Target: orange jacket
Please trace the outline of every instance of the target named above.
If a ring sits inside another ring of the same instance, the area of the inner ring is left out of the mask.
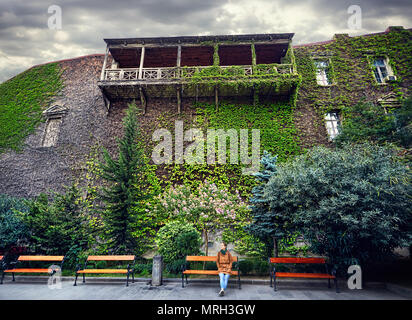
[[[219,273],[223,273],[230,274],[232,269],[233,258],[229,251],[227,249],[226,254],[223,255],[220,250],[217,255],[217,261],[216,259],[217,266]]]

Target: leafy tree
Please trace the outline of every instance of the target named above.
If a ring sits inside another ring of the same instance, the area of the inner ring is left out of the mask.
[[[207,244],[211,233],[222,230],[227,227],[233,227],[234,225],[243,221],[243,213],[247,210],[247,206],[242,200],[239,194],[232,194],[224,189],[220,189],[213,183],[206,181],[200,184],[196,190],[191,190],[190,187],[184,185],[172,187],[163,194],[158,197],[158,201],[153,211],[154,214],[167,218],[191,223],[203,234],[206,251],[206,256],[208,253],[208,248]]]
[[[65,194],[54,193],[54,199],[50,201],[47,195],[43,193],[33,200],[28,200],[26,205],[30,208],[24,215],[24,220],[30,231],[30,238],[29,245],[35,253],[39,253],[63,255],[74,247],[80,247],[84,248],[87,244],[88,238],[86,219],[79,189],[73,185],[67,189]]]
[[[117,139],[118,147],[118,158],[114,159],[105,148],[103,151],[103,160],[100,164],[102,171],[102,178],[108,182],[109,186],[103,188],[101,196],[104,203],[103,216],[108,244],[109,248],[114,252],[122,253],[127,252],[134,252],[139,249],[139,238],[134,235],[134,231],[140,228],[146,228],[145,211],[138,207],[140,204],[150,198],[153,190],[149,188],[151,184],[145,180],[148,170],[147,160],[144,155],[144,151],[138,140],[139,135],[136,104],[130,104],[123,122],[124,130],[124,134],[121,139]]]
[[[19,199],[5,195],[0,195],[0,249],[7,250],[11,247],[17,245],[18,243],[27,239],[29,235],[27,226],[22,220],[21,215],[17,212],[26,212],[28,209],[24,202],[24,199]]]
[[[263,168],[262,170],[254,174],[260,183],[260,184],[252,189],[252,196],[250,199],[252,214],[252,223],[247,226],[246,230],[263,241],[266,245],[267,257],[273,253],[276,258],[278,255],[278,246],[279,240],[291,234],[291,230],[288,229],[290,225],[290,212],[273,208],[269,208],[269,203],[264,194],[265,187],[272,176],[276,174],[277,170],[277,156],[273,156],[265,150],[261,160]]]
[[[342,110],[344,117],[340,134],[334,139],[338,146],[346,142],[361,142],[372,141],[380,144],[388,142],[391,142],[405,148],[410,148],[411,144],[412,129],[411,125],[412,113],[412,96],[403,101],[402,105],[399,109],[386,113],[382,106],[369,102],[361,102],[352,106],[347,107]]]
[[[200,247],[202,242],[200,233],[194,228],[194,226],[188,223],[182,223],[178,221],[170,221],[158,231],[155,239],[159,252],[163,257],[165,262],[168,263],[181,259],[188,255],[196,255],[200,253]]]
[[[318,254],[329,256],[334,263],[345,265],[379,260],[389,256],[394,248],[410,245],[412,239],[412,229],[410,169],[398,161],[389,148],[367,144],[346,145],[341,149],[333,150],[323,147],[315,147],[306,154],[299,156],[293,161],[278,166],[277,173],[271,177],[264,190],[264,197],[269,204],[270,212],[274,217],[278,215],[290,216],[293,228],[299,231],[310,244],[310,250]]]

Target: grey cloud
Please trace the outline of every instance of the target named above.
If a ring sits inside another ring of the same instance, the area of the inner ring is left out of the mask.
[[[294,43],[301,43],[328,40],[336,33],[347,29],[348,7],[352,4],[361,5],[363,17],[363,28],[360,33],[382,31],[389,25],[383,25],[381,20],[390,21],[390,25],[396,25],[400,21],[410,21],[405,27],[411,27],[412,7],[409,0],[386,1],[382,0],[314,0],[309,2],[314,10],[316,17],[300,24],[298,29],[291,29],[290,21],[284,19],[269,21],[263,19],[255,12],[248,12],[248,17],[240,21],[236,19],[236,13],[224,9],[229,0],[124,0],[112,1],[90,0],[38,0],[34,1],[20,0],[0,0],[0,53],[0,81],[6,80],[11,76],[26,69],[27,65],[11,65],[6,61],[12,61],[16,57],[22,57],[34,63],[43,63],[49,61],[52,54],[52,60],[70,58],[68,55],[79,55],[104,52],[105,43],[102,38],[187,35],[206,34],[223,34],[235,32],[248,33],[295,32]],[[60,42],[56,49],[55,33],[47,28],[48,8],[52,3],[62,7],[63,31],[69,37],[66,41]],[[308,2],[301,0],[259,0],[257,5],[270,9],[274,3],[279,10],[293,6],[298,10]],[[231,4],[239,4],[234,0]]]

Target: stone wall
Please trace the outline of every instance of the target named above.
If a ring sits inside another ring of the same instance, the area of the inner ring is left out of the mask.
[[[63,71],[64,88],[56,101],[68,109],[67,114],[63,116],[55,146],[47,147],[42,146],[47,121],[43,123],[26,139],[22,153],[10,152],[0,155],[0,193],[24,197],[33,197],[50,189],[59,192],[63,191],[63,186],[68,185],[84,172],[86,161],[96,144],[106,147],[112,153],[116,152],[116,138],[122,134],[122,121],[128,101],[113,102],[109,114],[105,106],[101,92],[97,85],[100,75],[104,57],[99,55],[76,58],[59,62]],[[362,70],[363,74],[353,78],[354,86],[338,79],[337,85],[323,88],[316,87],[316,79],[310,79],[310,70],[298,62],[305,62],[312,52],[319,52],[331,49],[335,50],[335,55],[341,63],[341,68],[351,64],[351,57],[346,48],[351,48],[351,52],[360,53],[354,50],[355,42],[345,37],[325,43],[302,46],[294,48],[299,70],[304,77],[298,96],[295,117],[302,148],[307,148],[317,144],[329,145],[328,139],[321,113],[327,109],[319,107],[319,103],[329,104],[346,102],[339,97],[347,98],[347,103],[354,103],[365,97],[374,99],[391,90],[391,86],[376,86],[371,79],[371,70],[364,66],[365,61],[361,59],[355,64],[356,70]],[[159,116],[168,115],[163,121],[172,123],[177,119],[192,119],[196,111],[192,107],[193,99],[183,99],[181,116],[177,114],[176,98],[148,99],[147,114],[140,116],[140,126],[145,144],[149,145],[152,132],[163,124],[159,122]],[[411,82],[409,75],[411,65],[407,65],[411,57],[401,57],[406,64],[398,67],[410,69],[402,72],[404,81],[397,89],[405,91]],[[245,97],[243,102],[251,103],[253,97]],[[396,39],[391,32],[391,39]],[[237,103],[243,103],[238,98]],[[362,86],[363,79],[366,84]]]
[[[43,147],[42,144],[46,125],[46,121],[39,125],[34,134],[30,135],[24,143],[23,151],[18,153],[14,151],[0,155],[0,193],[5,193],[10,195],[32,197],[48,190],[63,191],[63,185],[70,184],[77,170],[81,169],[90,147],[96,139],[105,139],[107,132],[105,128],[109,125],[102,96],[97,83],[104,57],[98,56],[89,56],[83,58],[68,60],[59,63],[63,69],[64,88],[56,100],[68,108],[68,112],[62,119],[56,145],[52,147]]]

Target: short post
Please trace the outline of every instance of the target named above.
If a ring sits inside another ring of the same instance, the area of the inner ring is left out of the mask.
[[[159,255],[157,255],[153,257],[152,277],[152,280],[151,285],[154,286],[158,286],[162,285],[162,277],[163,261],[163,257]]]

